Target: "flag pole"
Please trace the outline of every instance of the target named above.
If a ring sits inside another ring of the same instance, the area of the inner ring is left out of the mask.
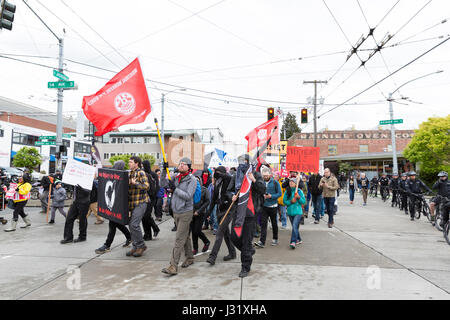
[[[226,213],[219,224],[220,225],[222,225],[223,222],[227,216],[235,201],[232,201],[232,202],[229,207]],[[239,197],[240,191],[236,194],[237,197],[238,195]]]
[[[163,145],[160,133],[158,126],[158,122],[156,118],[154,118],[154,120],[157,130],[159,141],[161,148],[163,156],[164,162],[164,163],[168,163],[167,162],[165,154],[164,145]],[[166,167],[167,176],[170,181],[171,179],[168,167],[167,169]]]

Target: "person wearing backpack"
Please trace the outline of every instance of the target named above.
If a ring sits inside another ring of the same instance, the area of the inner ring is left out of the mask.
[[[206,210],[210,204],[210,200],[209,191],[206,187],[201,184],[201,177],[196,177],[198,181],[196,191],[194,195],[194,208],[193,219],[191,223],[191,227],[193,248],[193,255],[196,255],[198,252],[198,240],[199,238],[203,241],[204,245],[202,252],[206,252],[209,248],[210,242],[206,236],[202,231],[202,226],[204,219],[206,215]],[[200,194],[198,194],[198,190],[200,190]]]
[[[255,246],[260,248],[264,248],[267,234],[267,229],[268,219],[270,218],[272,226],[273,238],[271,243],[273,246],[278,245],[278,228],[277,219],[278,203],[278,199],[282,194],[281,187],[278,182],[271,175],[270,169],[266,167],[262,167],[261,171],[266,187],[266,191],[264,195],[264,200],[261,218],[261,236],[259,241],[255,242]]]
[[[153,209],[156,205],[157,197],[156,199],[157,189],[159,183],[157,183],[158,179],[157,175],[151,170],[151,166],[149,160],[144,160],[142,164],[143,164],[143,168],[147,176],[149,183],[149,188],[148,193],[150,200],[148,204],[142,221],[144,232],[144,241],[152,240],[154,236],[156,238],[161,229],[158,226],[155,222],[151,214]],[[152,229],[153,231],[153,237],[152,234]]]

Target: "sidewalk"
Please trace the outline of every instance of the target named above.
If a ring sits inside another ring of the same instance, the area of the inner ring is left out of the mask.
[[[284,299],[450,299],[450,261],[448,257],[449,247],[441,235],[423,219],[412,222],[403,213],[378,199],[369,198],[367,207],[362,207],[360,195],[356,195],[355,204],[351,205],[346,200],[349,194],[340,194],[338,214],[335,218],[335,228],[329,229],[323,219],[319,225],[313,225],[311,215],[300,228],[303,243],[294,250],[289,248],[290,230],[279,229],[279,246],[271,246],[272,230],[268,229],[267,246],[263,249],[257,249],[250,275],[243,279],[239,278],[240,258],[224,263],[223,256],[227,254],[224,243],[214,267],[206,263],[207,254],[196,256],[194,265],[186,269],[179,267],[178,276],[170,277],[160,272],[168,265],[174,243],[173,220],[166,215],[160,225],[161,231],[156,240],[145,242],[148,248],[142,258],[126,257],[125,253],[130,248],[122,248],[125,238],[118,230],[111,252],[98,256],[93,251],[104,243],[108,228],[107,223],[94,226],[95,218],[89,217],[88,241],[82,243],[62,245],[63,217],[57,216],[55,225],[45,225],[45,214],[39,214],[37,208],[25,208],[32,218],[32,227],[11,233],[0,232],[0,263],[7,272],[0,280],[0,299],[179,299],[233,299]],[[205,232],[212,243],[215,238],[210,231]],[[77,235],[77,223],[73,234]]]

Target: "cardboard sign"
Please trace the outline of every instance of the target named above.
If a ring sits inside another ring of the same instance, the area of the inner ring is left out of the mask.
[[[288,171],[305,172],[319,172],[320,148],[318,147],[297,147],[287,146],[287,155],[286,168]]]
[[[13,182],[11,182],[9,186],[9,188],[7,192],[6,191],[5,199],[14,199],[14,197],[16,193],[15,189],[17,188],[18,184]]]
[[[67,163],[63,174],[62,181],[65,184],[74,185],[72,186],[80,185],[83,189],[91,190],[93,182],[95,176],[96,168],[88,165],[76,160],[69,158]]]
[[[126,171],[115,170],[111,169],[99,168],[98,171],[98,215],[112,221],[126,226],[129,222],[128,189],[129,186],[128,181],[128,172]]]

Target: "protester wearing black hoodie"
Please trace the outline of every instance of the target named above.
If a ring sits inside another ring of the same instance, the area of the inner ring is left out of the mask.
[[[141,163],[143,164],[143,168],[147,176],[150,186],[148,191],[150,202],[147,206],[142,222],[144,231],[144,235],[143,237],[145,241],[152,240],[153,237],[157,238],[156,237],[160,231],[160,229],[154,220],[151,214],[154,207],[156,207],[157,198],[156,195],[159,189],[159,180],[157,174],[151,170],[151,166],[149,160],[145,160]],[[152,238],[152,229],[154,233]]]
[[[321,182],[322,176],[317,172],[310,176],[308,183],[308,190],[310,191],[312,198],[312,203],[314,207],[314,210],[313,215],[315,219],[315,224],[318,224],[320,220],[321,216],[322,206],[322,189],[319,188],[320,180]]]
[[[215,183],[213,196],[210,203],[209,212],[211,213],[215,205],[217,205],[217,221],[220,223],[229,207],[232,202],[232,198],[234,194],[234,183],[232,183],[232,177],[226,171],[225,167],[221,166],[215,169],[214,175]],[[214,266],[221,244],[224,239],[229,253],[224,259],[226,261],[236,258],[236,251],[230,239],[229,225],[232,219],[232,215],[229,213],[221,225],[220,224],[216,235],[216,239],[209,257],[208,256],[207,262]]]

